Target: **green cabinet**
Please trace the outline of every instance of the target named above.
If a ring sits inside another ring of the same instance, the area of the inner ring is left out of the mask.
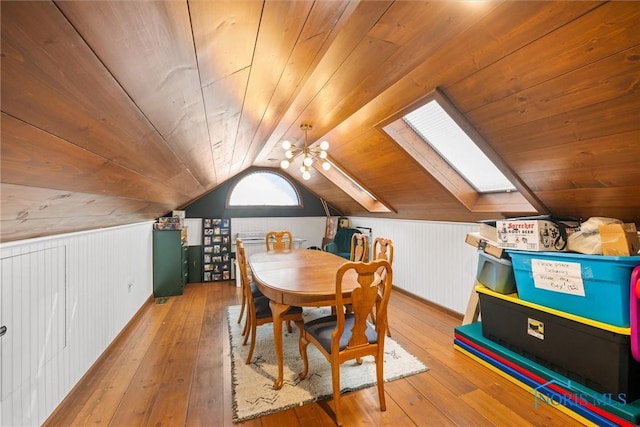
[[[203,281],[203,274],[202,267],[203,253],[202,246],[188,246],[188,283],[199,283]]]
[[[188,274],[188,258],[187,254],[188,248],[183,241],[183,230],[153,230],[153,287],[154,297],[161,297],[178,295],[182,295],[184,286],[187,282]]]

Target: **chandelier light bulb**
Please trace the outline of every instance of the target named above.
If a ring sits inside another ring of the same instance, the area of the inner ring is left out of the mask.
[[[300,147],[293,144],[287,140],[282,141],[281,145],[284,151],[285,159],[280,162],[281,169],[286,169],[291,166],[295,159],[300,158],[301,162],[300,171],[304,180],[310,179],[311,175],[310,168],[317,159],[322,159],[322,169],[329,170],[331,166],[326,159],[328,158],[327,151],[329,147],[329,142],[325,140],[321,142],[318,146],[309,146],[308,133],[313,127],[307,123],[301,123],[300,128],[304,133],[304,145]]]

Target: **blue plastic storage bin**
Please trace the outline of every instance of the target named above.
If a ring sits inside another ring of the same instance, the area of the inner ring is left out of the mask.
[[[630,279],[633,268],[640,264],[640,256],[624,256],[620,257],[559,252],[533,252],[508,250],[514,271],[518,296],[523,300],[611,325],[628,328],[630,323]]]

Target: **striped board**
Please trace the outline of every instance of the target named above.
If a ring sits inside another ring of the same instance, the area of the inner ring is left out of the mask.
[[[633,402],[622,402],[614,400],[609,396],[592,390],[538,364],[483,337],[480,321],[454,328],[454,348],[528,391],[532,393],[532,405],[550,405],[586,425],[631,427],[640,424],[640,399]]]

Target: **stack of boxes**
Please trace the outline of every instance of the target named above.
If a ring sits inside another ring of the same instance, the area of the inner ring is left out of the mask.
[[[185,211],[180,211],[174,210],[171,217],[159,217],[153,225],[154,230],[181,230],[186,227],[184,227],[185,215]]]
[[[625,225],[603,233],[603,250],[622,255],[585,255],[566,251],[567,236],[578,227],[573,223],[559,224],[555,221],[533,219],[496,221],[495,241],[485,238],[489,233],[467,237],[467,242],[479,248],[477,290],[480,302],[481,322],[456,328],[456,342],[495,366],[502,365],[496,361],[503,356],[513,362],[515,371],[543,374],[530,384],[533,392],[546,381],[566,386],[563,392],[582,396],[584,405],[574,408],[582,416],[601,425],[603,416],[622,422],[640,423],[640,360],[635,359],[630,347],[632,334],[639,334],[640,316],[629,309],[640,297],[631,285],[632,270],[640,264],[636,231]],[[602,404],[594,409],[589,397]],[[486,247],[495,248],[493,255],[487,251]]]

